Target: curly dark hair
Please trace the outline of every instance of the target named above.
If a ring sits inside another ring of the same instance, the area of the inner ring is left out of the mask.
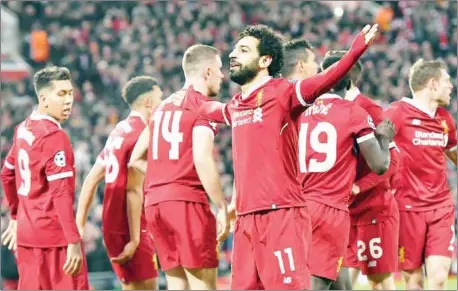
[[[153,86],[158,85],[158,81],[154,78],[149,76],[137,76],[128,81],[125,85],[122,90],[122,97],[130,107],[137,99],[139,97],[143,94],[153,90]]]
[[[277,77],[281,71],[284,62],[283,45],[282,47],[283,41],[281,35],[274,32],[273,29],[265,25],[252,25],[245,28],[246,29],[237,35],[239,39],[249,36],[253,37],[259,40],[258,51],[260,56],[271,56],[272,60],[271,64],[269,65],[268,70],[270,76]]]

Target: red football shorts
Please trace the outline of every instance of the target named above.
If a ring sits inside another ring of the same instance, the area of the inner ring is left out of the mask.
[[[306,207],[263,211],[239,216],[235,222],[232,258],[232,275],[231,290],[277,289],[305,290],[310,288],[309,253],[311,238],[311,227],[310,220]]]
[[[17,246],[17,254],[18,270],[20,274],[18,288],[20,290],[80,290],[89,290],[87,265],[85,253],[83,248],[83,261],[81,271],[76,276],[66,275],[63,270],[66,259],[67,247],[51,248],[31,248]]]
[[[372,224],[364,225],[355,225],[351,226],[349,242],[345,259],[345,266],[349,267],[360,268],[364,275],[368,275],[388,273],[392,273],[398,271],[398,252],[399,230],[399,212],[396,208],[392,215],[379,223],[375,218]]]
[[[412,270],[422,267],[425,258],[433,255],[438,256],[452,257],[454,249],[455,239],[455,206],[450,206],[434,210],[422,212],[404,211],[400,211],[400,225],[399,248],[399,270]]]
[[[350,228],[350,219],[349,212],[332,207],[313,201],[308,201],[307,205],[310,214],[312,225],[312,243],[310,255],[310,266],[311,274],[315,276],[329,279],[336,280],[341,268],[348,244]]]
[[[127,284],[133,282],[138,282],[158,277],[158,273],[156,264],[156,260],[153,242],[148,234],[141,232],[140,241],[132,259],[125,264],[121,265],[121,264],[112,263],[113,270],[122,283]],[[109,258],[116,257],[123,252],[124,247],[130,240],[130,235],[116,234],[104,233],[103,237]]]
[[[153,236],[154,241],[162,270],[166,271],[180,266],[186,268],[218,268],[216,232],[216,220],[208,204],[182,201],[167,201],[152,205],[146,208],[145,212],[148,223],[148,227]]]

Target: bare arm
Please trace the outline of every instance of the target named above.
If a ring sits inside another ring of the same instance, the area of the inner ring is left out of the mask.
[[[78,206],[77,210],[76,219],[77,226],[81,236],[82,236],[84,232],[84,228],[86,224],[89,210],[93,202],[94,198],[97,188],[98,184],[101,182],[105,175],[105,168],[101,165],[99,163],[95,163],[88,174],[83,183],[80,194],[78,202]]]
[[[455,164],[456,167],[457,165],[457,148],[455,147],[454,149],[450,149],[445,151],[446,156]]]
[[[376,138],[372,138],[365,141],[359,143],[359,147],[370,169],[374,172],[379,175],[383,175],[388,169],[390,164],[390,158],[389,145],[390,141],[388,137],[382,136],[376,136]]]
[[[196,170],[206,192],[212,201],[219,210],[227,211],[227,204],[225,200],[221,185],[217,167],[213,157],[214,141],[214,134],[210,129],[203,126],[198,126],[193,128],[193,158]]]
[[[149,143],[150,134],[150,130],[148,126],[142,131],[142,132],[138,139],[132,152],[128,166],[136,169],[145,175],[147,166],[146,160],[146,156]]]
[[[130,238],[130,242],[137,244],[137,246],[140,241],[140,226],[141,216],[143,207],[143,189],[144,175],[138,170],[134,168],[130,168],[128,171],[127,194],[127,210],[129,229]]]
[[[234,220],[235,219],[237,214],[236,211],[236,193],[235,182],[235,178],[234,176],[233,189],[233,193],[232,195],[230,204],[228,206],[228,216],[230,220]]]

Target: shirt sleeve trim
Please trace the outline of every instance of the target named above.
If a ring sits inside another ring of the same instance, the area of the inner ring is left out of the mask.
[[[374,132],[371,132],[367,134],[358,138],[356,139],[358,140],[356,140],[358,144],[359,144],[366,141],[371,139],[374,138],[375,138],[375,136]]]
[[[226,103],[222,108],[222,113],[225,123],[230,126],[229,120],[226,115],[225,110],[225,109],[227,105]]]
[[[51,181],[53,181],[61,179],[68,178],[73,176],[73,172],[71,171],[67,171],[69,172],[64,172],[47,176],[47,180],[50,182]]]
[[[456,151],[458,147],[458,145],[455,145],[455,146],[447,150],[450,151]]]
[[[15,166],[6,161],[5,161],[4,165],[7,169],[14,170],[15,168]]]
[[[104,159],[100,158],[102,157],[97,157],[96,162],[96,164],[98,164],[103,167],[105,167],[105,163]]]

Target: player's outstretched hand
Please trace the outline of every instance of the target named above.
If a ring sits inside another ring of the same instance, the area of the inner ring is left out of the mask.
[[[130,242],[126,244],[123,250],[123,252],[116,257],[113,257],[109,260],[113,263],[120,264],[124,264],[128,262],[133,256],[138,246],[138,243],[130,241]]]
[[[17,221],[12,219],[11,219],[7,228],[3,233],[1,237],[1,238],[3,245],[7,246],[9,250],[13,250],[12,251],[16,250],[17,246],[17,240],[16,242],[17,234]]]
[[[219,242],[223,242],[227,237],[230,231],[230,222],[229,217],[227,212],[227,208],[223,208],[225,209],[220,209],[217,214],[217,220],[218,234],[217,241]]]
[[[67,256],[66,261],[63,268],[65,274],[74,276],[78,274],[80,272],[83,260],[81,246],[79,242],[74,244],[69,244],[67,247]]]
[[[378,125],[376,129],[375,134],[379,136],[383,136],[387,138],[392,142],[395,132],[394,124],[388,119],[385,119]]]
[[[378,31],[378,24],[373,24],[375,25],[366,25],[362,30],[362,32],[365,38],[365,41],[366,45],[370,45],[375,39]]]

